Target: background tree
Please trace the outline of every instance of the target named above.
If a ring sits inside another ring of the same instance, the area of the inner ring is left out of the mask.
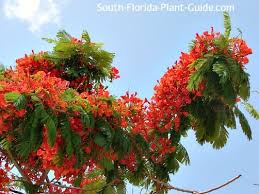
[[[125,193],[125,182],[127,181],[135,185],[145,187],[158,193],[164,193],[173,188],[166,184],[169,180],[169,174],[177,172],[181,164],[189,164],[190,160],[187,152],[180,142],[181,138],[187,135],[188,130],[194,130],[197,142],[201,144],[210,143],[216,149],[222,148],[226,144],[228,137],[228,129],[236,128],[236,119],[239,119],[243,131],[249,140],[253,137],[247,120],[238,105],[243,104],[254,118],[258,118],[258,114],[247,101],[250,95],[249,76],[244,67],[248,62],[247,56],[253,52],[241,37],[230,38],[231,29],[229,15],[225,12],[224,19],[225,32],[223,34],[213,31],[197,34],[191,45],[189,53],[182,53],[178,62],[167,70],[154,89],[154,94],[150,100],[137,98],[137,94],[127,94],[118,98],[108,92],[107,82],[119,78],[118,71],[112,64],[114,54],[102,49],[102,44],[92,42],[88,34],[83,32],[81,39],[76,39],[64,31],[58,32],[56,39],[44,39],[50,43],[54,44],[53,51],[47,52],[33,53],[17,60],[17,65],[15,69],[2,69],[0,75],[0,149],[1,153],[0,186],[3,193],[10,192],[18,192],[22,189],[29,193]],[[15,174],[14,167],[20,174]]]

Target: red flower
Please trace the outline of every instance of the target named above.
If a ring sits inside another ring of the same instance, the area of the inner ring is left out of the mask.
[[[115,79],[120,78],[119,74],[119,70],[117,68],[113,67],[112,66],[111,75],[112,79]]]

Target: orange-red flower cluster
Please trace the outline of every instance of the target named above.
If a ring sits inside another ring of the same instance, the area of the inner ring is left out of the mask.
[[[249,62],[248,55],[252,54],[252,49],[248,47],[246,43],[243,39],[238,38],[234,38],[232,39],[231,40],[230,48],[231,52],[231,57],[237,61],[241,64],[244,65],[248,63]]]

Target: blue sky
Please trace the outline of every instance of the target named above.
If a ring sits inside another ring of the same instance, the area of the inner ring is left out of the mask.
[[[114,3],[126,4],[125,3],[147,4],[151,3],[158,4],[163,2],[159,0],[112,0],[93,0],[89,1],[81,0],[74,1],[70,0],[1,0],[0,5],[0,23],[1,27],[0,34],[0,62],[7,66],[15,65],[15,59],[21,57],[26,53],[30,53],[32,49],[36,51],[51,49],[50,45],[41,40],[41,37],[53,37],[59,29],[64,29],[76,37],[84,30],[88,30],[93,40],[105,43],[105,49],[116,53],[114,63],[120,70],[121,79],[115,81],[111,89],[112,93],[119,96],[128,91],[136,91],[142,97],[150,97],[153,93],[153,88],[156,82],[171,64],[178,59],[181,51],[187,51],[188,44],[194,37],[196,32],[208,31],[212,25],[218,32],[223,30],[222,12],[165,12],[116,12],[98,12],[97,3],[105,4]],[[201,146],[196,143],[192,132],[183,141],[191,157],[191,165],[181,167],[179,172],[173,176],[171,183],[179,187],[201,190],[215,186],[239,174],[244,175],[241,179],[222,190],[215,192],[215,194],[254,194],[259,193],[259,187],[252,185],[259,182],[259,156],[258,152],[259,144],[259,136],[258,121],[248,117],[253,131],[253,140],[249,142],[239,129],[230,131],[230,137],[226,146],[220,150],[213,150],[210,145]],[[242,29],[244,38],[253,50],[247,70],[250,74],[252,90],[259,90],[259,80],[257,63],[259,48],[258,42],[259,27],[257,23],[259,2],[255,0],[246,1],[242,0],[206,0],[164,0],[163,3],[178,4],[203,4],[208,3],[214,5],[234,5],[235,10],[230,13],[233,27],[232,36],[238,35],[236,28]],[[259,109],[258,95],[252,92],[251,102]],[[138,190],[134,188],[134,194]],[[176,193],[174,190],[168,193]],[[131,193],[131,187],[128,192]]]

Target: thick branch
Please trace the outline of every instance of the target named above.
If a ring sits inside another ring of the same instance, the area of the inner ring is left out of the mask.
[[[25,181],[32,184],[32,183],[29,177],[24,173],[22,169],[19,165],[18,163],[13,156],[10,150],[8,149],[4,149],[6,150],[1,149],[0,151],[7,156],[10,161],[12,162],[19,172]]]
[[[218,190],[224,187],[225,187],[235,181],[241,177],[241,175],[239,175],[231,179],[225,183],[223,184],[208,190],[200,192],[193,190],[179,188],[171,185],[167,183],[165,183],[156,179],[152,179],[153,181],[158,183],[164,186],[168,189],[171,190],[175,190],[181,192],[195,194],[205,194],[210,193],[214,191]]]
[[[45,184],[47,186],[53,186],[62,188],[67,189],[72,189],[84,192],[96,191],[98,188],[86,189],[78,187],[73,187],[60,184],[50,183],[42,183]]]
[[[66,185],[51,183],[52,182],[48,183],[42,183],[45,185],[49,186],[53,186],[62,188],[67,189],[72,189],[80,191],[85,192],[95,191],[99,189],[99,188],[96,187],[96,188],[85,189],[80,187],[66,186]],[[116,180],[113,181],[105,185],[106,186],[108,186],[114,184],[115,181],[116,183]]]

